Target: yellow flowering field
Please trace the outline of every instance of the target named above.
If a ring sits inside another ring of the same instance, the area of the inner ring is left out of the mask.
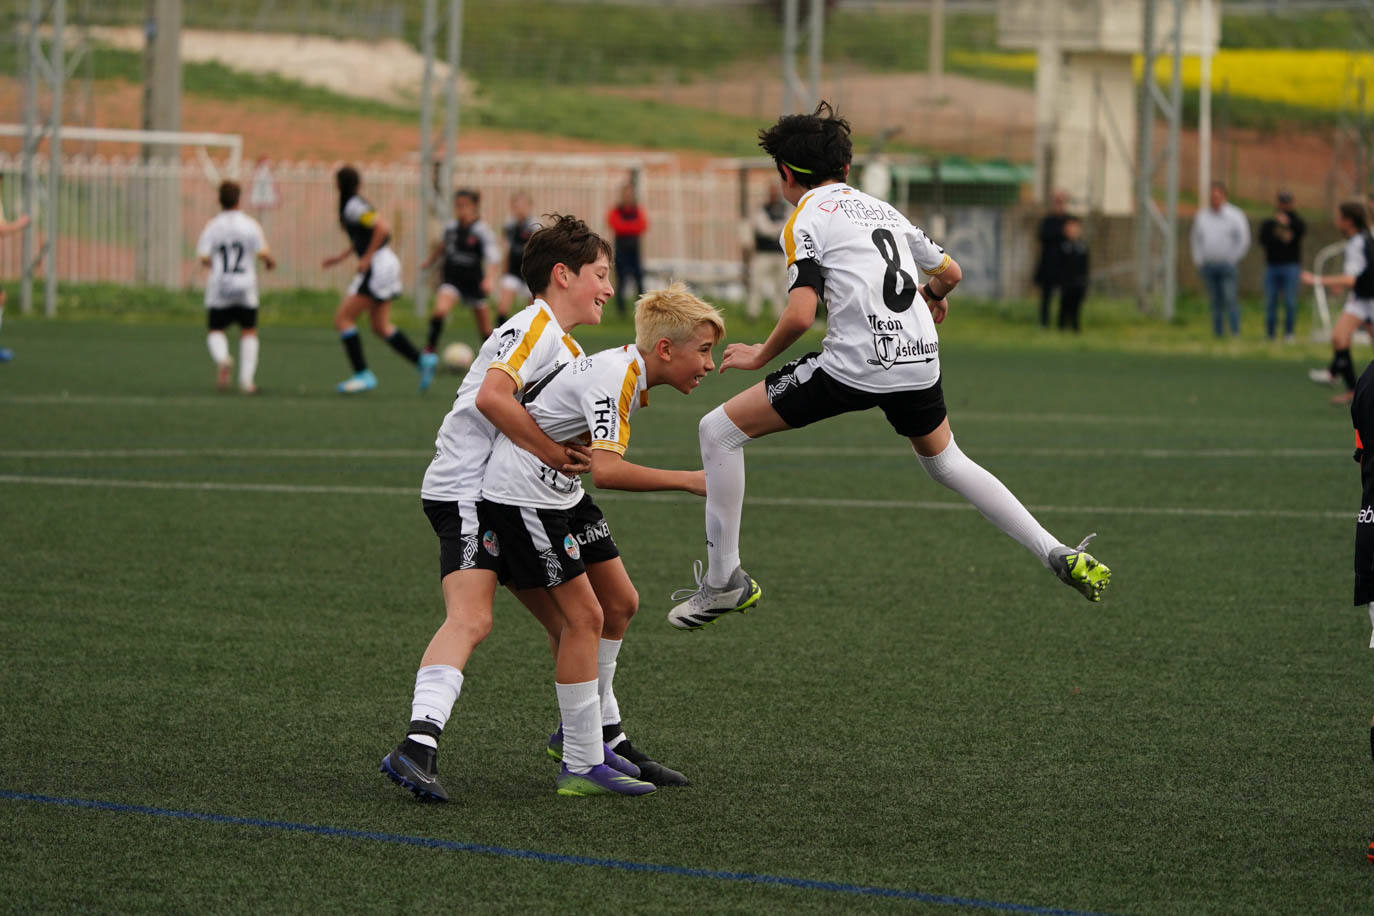
[[[1336,111],[1357,106],[1357,80],[1363,78],[1366,86],[1365,110],[1374,112],[1374,53],[1337,50],[1307,50],[1265,49],[1261,50],[1221,50],[1214,56],[1212,66],[1212,88],[1219,92],[1224,86],[1233,95],[1296,106]],[[994,53],[952,52],[950,58],[953,64],[1032,73],[1035,68],[1035,53]],[[1196,89],[1200,84],[1200,60],[1195,57],[1184,57],[1182,75],[1185,88]],[[1161,58],[1156,65],[1157,77],[1167,83],[1171,72],[1171,59]],[[1135,57],[1136,76],[1142,72],[1142,58]]]

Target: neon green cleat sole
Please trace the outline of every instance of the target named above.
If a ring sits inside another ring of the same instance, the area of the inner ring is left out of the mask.
[[[1097,535],[1091,534],[1082,541],[1074,550],[1051,556],[1051,567],[1061,581],[1078,591],[1089,601],[1099,602],[1111,582],[1112,570],[1083,549]]]

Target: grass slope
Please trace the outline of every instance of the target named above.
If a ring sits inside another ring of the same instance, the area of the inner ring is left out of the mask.
[[[694,635],[664,625],[665,597],[701,553],[700,502],[607,493],[602,501],[644,603],[621,657],[616,688],[635,740],[694,778],[693,788],[626,802],[558,799],[541,743],[557,717],[540,630],[504,594],[444,739],[443,771],[457,799],[450,807],[418,807],[374,771],[405,721],[414,665],[440,615],[433,540],[414,493],[448,398],[414,394],[411,371],[371,338],[366,347],[384,387],[359,401],[331,394],[345,361],[328,329],[266,324],[259,399],[214,395],[201,333],[188,326],[8,320],[3,339],[19,359],[0,368],[0,490],[5,548],[0,644],[0,765],[5,789],[637,861],[867,884],[1025,904],[1127,913],[1358,911],[1369,899],[1366,619],[1349,607],[1351,520],[1358,492],[1347,417],[1275,360],[990,344],[952,324],[944,337],[945,392],[960,443],[1028,502],[1063,539],[1098,530],[1097,553],[1117,571],[1109,602],[1093,607],[1059,585],[1022,550],[925,477],[876,413],[851,416],[751,446],[742,555],[767,592],[758,611]],[[293,911],[329,909],[598,910],[689,912],[949,911],[949,907],[591,868],[0,800],[0,891],[26,909]],[[630,458],[680,468],[696,463],[696,418],[753,377],[714,376],[690,399],[662,390],[636,419]],[[364,494],[113,488],[117,482],[397,488]],[[589,349],[624,341],[623,325],[579,334]],[[38,485],[36,477],[89,479],[99,486]],[[863,508],[808,500],[861,499]]]

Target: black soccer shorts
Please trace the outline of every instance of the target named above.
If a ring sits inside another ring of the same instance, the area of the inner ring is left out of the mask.
[[[859,390],[832,378],[819,365],[819,350],[793,360],[766,377],[765,390],[769,403],[789,426],[797,428],[844,413],[880,407],[897,434],[907,437],[920,437],[934,431],[947,417],[940,379],[928,388],[876,393]]]
[[[539,509],[502,504],[483,500],[479,505],[482,518],[498,540],[505,574],[501,583],[516,589],[551,588],[569,581],[584,573],[589,565],[614,559],[620,555],[603,514],[588,494],[571,509]]]
[[[499,541],[489,526],[484,524],[478,503],[469,501],[440,501],[424,499],[421,504],[440,542],[440,580],[453,572],[471,569],[493,570],[503,582],[504,572]]]
[[[222,331],[234,324],[245,330],[257,328],[258,308],[242,305],[207,307],[207,326],[210,331]]]

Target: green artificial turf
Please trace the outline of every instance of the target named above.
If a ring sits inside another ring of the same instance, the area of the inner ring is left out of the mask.
[[[412,370],[371,336],[365,344],[382,389],[353,400],[332,393],[347,364],[328,326],[275,326],[265,312],[259,397],[216,394],[202,331],[190,325],[9,318],[0,337],[17,355],[0,376],[0,790],[672,866],[856,884],[1005,904],[1124,913],[1354,912],[1368,904],[1374,875],[1363,854],[1372,827],[1367,616],[1350,605],[1352,532],[1359,491],[1349,419],[1289,361],[1249,352],[1176,355],[1019,340],[948,324],[942,336],[946,399],[960,446],[995,473],[1065,542],[1098,531],[1093,551],[1116,571],[1106,602],[1093,606],[1054,580],[1031,556],[928,478],[875,411],[750,444],[742,555],[766,593],[759,608],[696,634],[666,625],[667,593],[691,582],[691,561],[703,557],[701,501],[685,496],[599,496],[643,603],[621,654],[616,689],[634,742],[691,776],[694,786],[633,800],[560,799],[542,744],[558,717],[543,631],[507,595],[498,596],[493,635],[475,652],[440,754],[453,804],[420,807],[375,771],[405,725],[415,666],[441,614],[435,540],[419,508],[418,486],[455,379],[416,395]],[[742,912],[958,911],[950,905],[676,874],[644,873],[128,812],[71,808],[0,797],[0,894],[18,910]],[[690,398],[662,388],[636,419],[629,459],[672,467],[696,466],[696,419],[756,376],[712,376]],[[622,324],[578,333],[589,350],[629,339]]]

